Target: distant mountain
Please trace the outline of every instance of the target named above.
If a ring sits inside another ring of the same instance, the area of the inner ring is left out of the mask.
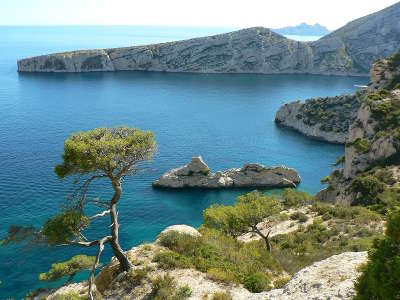
[[[271,29],[275,32],[282,35],[290,35],[309,36],[323,36],[329,34],[330,32],[327,28],[319,24],[318,23],[314,25],[310,25],[303,22],[299,25],[295,26],[291,26],[275,29]]]
[[[400,2],[387,8],[354,21],[314,42],[302,42],[289,39],[266,28],[256,27],[213,36],[149,45],[119,48],[76,51],[52,54],[29,58],[18,61],[18,71],[23,72],[82,72],[105,71],[155,71],[178,72],[211,73],[262,73],[266,74],[287,73],[305,73],[333,75],[369,75],[370,67],[376,59],[389,56],[400,49]]]

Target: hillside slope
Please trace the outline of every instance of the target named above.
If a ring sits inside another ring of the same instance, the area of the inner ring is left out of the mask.
[[[377,58],[388,56],[400,47],[400,2],[379,12],[353,21],[340,29],[315,42],[299,42],[288,39],[265,28],[260,27],[250,28],[219,35],[166,43],[122,48],[77,51],[53,54],[18,60],[18,72],[79,72],[102,71],[135,70],[180,72],[217,73],[262,73],[266,74],[287,73],[299,73],[353,75],[367,75],[370,67]]]

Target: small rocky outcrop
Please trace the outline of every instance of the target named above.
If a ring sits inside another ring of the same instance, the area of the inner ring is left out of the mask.
[[[169,226],[162,231],[159,235],[157,240],[163,235],[164,235],[170,232],[176,232],[180,234],[191,235],[189,236],[197,237],[201,236],[200,232],[196,229],[193,227],[183,224],[179,225],[173,225]]]
[[[293,169],[284,166],[276,167],[266,167],[260,164],[245,164],[241,169],[231,169],[220,172],[212,173],[210,169],[200,156],[198,157],[193,157],[191,163],[177,169],[173,169],[162,175],[160,179],[153,182],[153,187],[160,188],[208,188],[212,189],[223,188],[246,187],[295,187],[300,183],[301,179],[297,171]]]
[[[367,75],[371,66],[377,58],[386,57],[393,54],[400,46],[400,29],[397,22],[400,17],[400,2],[383,10],[356,20],[314,42],[300,42],[288,39],[266,28],[258,27],[245,29],[223,34],[180,41],[141,46],[108,49],[66,52],[46,55],[18,60],[18,71],[23,72],[79,72],[133,70],[208,73],[254,73],[273,74],[282,73],[305,74]]]
[[[280,126],[290,128],[307,136],[312,138],[333,143],[345,144],[350,126],[356,118],[363,96],[365,92],[361,91],[355,94],[332,97],[309,99],[304,102],[298,101],[289,103],[281,106],[275,117],[275,122]]]
[[[376,62],[372,67],[370,72],[371,84],[369,88],[370,92],[378,91],[384,89],[392,89],[396,88],[396,85],[400,84],[400,51],[391,57],[387,59],[381,59]]]
[[[358,267],[367,261],[367,252],[346,252],[339,255],[335,255],[319,262],[314,263],[310,266],[298,271],[284,288],[270,291],[263,299],[276,299],[295,300],[300,299],[309,300],[338,299],[353,299],[356,294],[354,288],[354,282],[359,275]]]

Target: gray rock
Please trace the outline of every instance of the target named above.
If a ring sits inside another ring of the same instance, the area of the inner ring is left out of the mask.
[[[173,42],[141,46],[120,48],[59,53],[18,60],[18,71],[23,72],[78,72],[132,70],[209,73],[262,73],[266,74],[287,73],[335,74],[340,75],[367,75],[372,64],[377,58],[392,55],[400,46],[400,27],[397,22],[400,18],[400,2],[379,12],[356,20],[315,42],[300,42],[288,39],[265,28],[259,27],[251,28],[218,35]]]
[[[192,162],[182,167],[172,170],[162,175],[160,179],[153,182],[153,187],[166,188],[214,188],[253,187],[295,187],[300,183],[301,179],[296,170],[284,166],[278,167],[266,167],[260,164],[246,164],[240,169],[230,169],[225,171],[213,173],[200,157],[193,157]]]
[[[304,102],[298,101],[292,102],[281,106],[275,117],[275,121],[279,126],[290,128],[307,136],[316,139],[334,143],[344,144],[347,138],[350,125],[356,119],[358,111],[360,107],[360,102],[359,97],[364,94],[361,91],[360,94],[354,94],[341,96],[321,98],[309,99]]]
[[[267,292],[263,299],[277,299],[294,300],[301,299],[314,300],[337,299],[354,299],[356,293],[354,287],[354,282],[360,274],[358,270],[359,266],[367,261],[367,252],[346,252],[341,254],[332,256],[324,260],[315,263],[297,272],[289,282],[283,289],[278,289]]]

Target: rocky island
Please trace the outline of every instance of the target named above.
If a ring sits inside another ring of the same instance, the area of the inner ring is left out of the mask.
[[[212,173],[209,167],[203,160],[201,156],[197,157],[193,157],[190,163],[182,167],[171,170],[162,175],[161,178],[153,182],[153,187],[160,188],[208,188],[210,189],[244,187],[295,187],[302,181],[296,170],[284,166],[278,167],[266,167],[260,164],[245,164],[242,168],[238,169],[233,168],[225,171]]]
[[[275,74],[279,73],[357,75],[367,75],[372,64],[378,58],[390,56],[400,47],[400,29],[396,21],[400,19],[400,2],[381,11],[356,20],[314,42],[300,42],[289,39],[266,28],[255,27],[218,35],[158,44],[120,48],[76,51],[52,54],[18,60],[18,72],[81,72],[104,71],[126,71],[130,70],[180,72],[213,73],[252,73]]]

